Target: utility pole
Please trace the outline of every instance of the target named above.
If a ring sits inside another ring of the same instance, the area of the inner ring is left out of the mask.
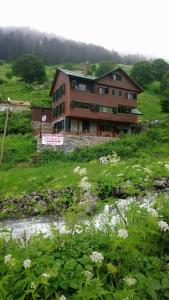
[[[2,163],[4,149],[5,139],[7,130],[8,118],[9,114],[9,110],[7,107],[6,116],[4,128],[4,132],[3,135],[1,148],[0,161],[0,166]]]

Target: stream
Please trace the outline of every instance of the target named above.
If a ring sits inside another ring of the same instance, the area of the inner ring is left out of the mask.
[[[52,234],[51,227],[56,229],[63,233],[68,232],[65,225],[64,219],[56,215],[56,216],[29,217],[18,219],[9,219],[0,221],[0,236],[11,238],[21,238],[26,237],[27,240],[33,235],[41,233],[46,236],[50,236]],[[110,205],[106,204],[103,209],[103,210],[100,214],[94,215],[91,221],[86,220],[84,223],[87,227],[91,222],[96,228],[103,229],[104,225],[109,224],[113,228],[117,222],[121,220],[126,210],[129,209],[130,205],[135,202],[139,203],[139,207],[142,208],[148,209],[152,207],[155,200],[158,195],[157,193],[150,195],[142,198],[130,197],[126,199],[121,199],[117,200],[116,205],[117,203],[118,211],[114,205]]]

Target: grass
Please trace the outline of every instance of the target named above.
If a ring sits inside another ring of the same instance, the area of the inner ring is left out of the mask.
[[[0,65],[0,71],[1,77],[4,81],[4,83],[0,84],[0,94],[3,100],[4,99],[8,99],[9,96],[12,100],[19,100],[30,101],[32,105],[35,105],[50,106],[51,102],[51,98],[49,97],[49,93],[51,85],[54,75],[56,67],[54,66],[47,66],[46,69],[47,76],[48,80],[43,84],[42,85],[34,84],[27,84],[22,81],[19,77],[14,76],[10,79],[6,78],[6,73],[10,72],[11,74],[11,66],[10,64]]]
[[[139,135],[125,136],[118,141],[96,146],[89,149],[85,148],[69,154],[57,153],[48,151],[39,156],[41,159],[39,163],[33,164],[32,159],[36,152],[36,140],[30,135],[21,136],[23,135],[8,136],[6,140],[4,156],[4,162],[0,169],[0,194],[4,197],[11,195],[19,195],[23,193],[29,193],[33,191],[38,191],[49,188],[54,189],[58,189],[79,184],[80,180],[73,171],[77,164],[87,169],[89,180],[96,186],[100,188],[113,187],[125,184],[128,180],[132,181],[131,193],[136,193],[135,186],[139,185],[146,175],[142,172],[133,170],[132,165],[139,164],[142,168],[147,167],[153,170],[148,182],[151,185],[152,178],[169,175],[164,166],[169,160],[168,145],[169,147],[169,140],[167,136],[168,128],[168,123],[149,129],[145,132]],[[103,165],[98,162],[100,156],[112,154],[113,150],[119,155],[121,159],[119,163],[114,165]],[[162,161],[162,165],[158,165],[158,161]],[[122,176],[118,177],[120,173]]]

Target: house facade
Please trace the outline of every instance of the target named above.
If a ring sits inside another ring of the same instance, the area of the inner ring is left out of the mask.
[[[57,68],[50,92],[50,96],[52,97],[52,121],[55,132],[63,132],[74,134],[88,134],[100,136],[116,136],[122,133],[128,133],[132,132],[134,126],[136,126],[138,122],[138,116],[140,113],[137,108],[137,95],[143,91],[141,87],[135,82],[120,68],[115,68],[110,72],[100,77],[96,77],[81,73]]]

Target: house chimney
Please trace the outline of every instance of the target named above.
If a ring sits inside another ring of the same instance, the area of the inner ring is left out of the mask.
[[[83,72],[86,77],[88,74],[89,69],[89,65],[87,61],[84,63],[83,70]]]

